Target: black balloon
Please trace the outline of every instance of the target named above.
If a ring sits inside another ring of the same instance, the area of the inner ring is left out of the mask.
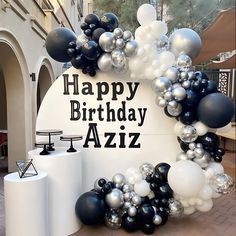
[[[183,151],[186,152],[189,150],[189,144],[186,143],[182,141],[180,141],[180,146]]]
[[[157,211],[157,214],[161,216],[162,220],[161,225],[167,224],[166,223],[168,219],[168,213],[167,209],[163,207],[159,207]]]
[[[106,13],[101,17],[100,22],[100,27],[105,29],[106,30],[111,32],[116,28],[118,27],[119,23],[117,16],[112,13]]]
[[[184,107],[188,107],[195,108],[196,106],[199,102],[201,98],[200,94],[190,89],[187,89],[186,92],[186,96],[184,100],[183,99],[182,103]]]
[[[61,62],[69,62],[71,59],[67,52],[67,50],[69,47],[69,43],[73,42],[71,41],[76,41],[76,36],[73,31],[70,30],[66,28],[61,27],[55,29],[49,33],[46,39],[46,49],[49,55],[55,60]]]
[[[164,179],[163,175],[161,175],[163,174],[158,171],[154,171],[153,175],[152,176],[152,182],[153,182],[159,185],[163,183]]]
[[[128,214],[124,214],[122,218],[122,226],[125,230],[129,232],[133,232],[137,230],[138,230],[139,226],[139,225],[136,218],[134,217],[130,217]]]
[[[103,178],[102,178],[98,180],[98,184],[101,188],[102,187],[106,184],[107,181]]]
[[[150,235],[148,234],[152,234],[155,230],[155,225],[152,223],[146,223],[142,225],[141,229],[144,233]]]
[[[218,136],[215,133],[209,132],[202,136],[199,136],[198,140],[203,144],[204,149],[208,151],[213,152],[217,151],[219,144],[220,141]]]
[[[205,73],[198,71],[195,72],[195,77],[198,79],[208,79],[207,75]]]
[[[216,152],[216,155],[221,156],[223,156],[225,154],[225,150],[222,148],[218,148]]]
[[[155,196],[158,198],[164,198],[168,199],[172,197],[173,197],[173,191],[168,184],[169,183],[164,183],[164,184],[160,186],[158,190],[155,192]]]
[[[218,155],[214,156],[214,161],[220,163],[222,160],[222,156],[216,156]]]
[[[140,205],[140,207],[138,209],[137,216],[140,222],[142,222],[151,223],[155,213],[153,208],[151,204],[147,203]]]
[[[166,180],[167,178],[168,172],[170,168],[170,165],[167,163],[159,163],[159,164],[155,166],[155,171],[160,173],[162,177]]]
[[[100,25],[99,24],[100,19],[99,18],[97,15],[93,14],[88,14],[85,18],[85,22],[87,25],[94,24],[96,26]]]
[[[80,196],[76,203],[75,210],[76,214],[84,225],[94,225],[98,224],[102,222],[105,216],[106,210],[106,205],[104,200],[102,196],[95,192],[91,191],[85,193]]]
[[[94,42],[96,41],[91,40],[87,42],[82,45],[82,53],[87,59],[91,60],[95,60],[99,57],[101,52],[99,47],[98,43]]]
[[[77,55],[79,56],[74,57],[71,59],[71,63],[73,66],[74,67],[78,69],[83,69],[86,64],[87,60],[82,54]]]
[[[211,128],[218,128],[222,127],[226,125],[230,122],[233,117],[234,113],[234,105],[230,98],[220,93],[211,93],[203,98],[200,102],[197,110],[198,120],[199,120]]]
[[[182,111],[179,117],[179,119],[183,124],[190,125],[196,120],[196,112],[192,110],[188,110],[186,111]]]
[[[89,37],[92,36],[92,30],[90,29],[86,29],[84,32],[85,35]]]
[[[94,30],[92,34],[92,39],[97,42],[98,42],[101,35],[105,32],[106,32],[105,29],[101,28],[98,28]]]
[[[165,107],[164,110],[165,115],[172,118],[175,117],[170,114],[169,113],[167,109],[167,107]]]

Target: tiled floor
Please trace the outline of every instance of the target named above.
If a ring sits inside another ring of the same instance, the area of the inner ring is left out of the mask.
[[[236,236],[236,193],[235,191],[230,194],[224,196],[214,201],[214,208],[210,212],[204,213],[196,213],[190,216],[185,216],[181,218],[177,219],[170,219],[167,224],[159,228],[156,228],[154,235],[171,236]],[[137,232],[133,234],[129,234],[122,230],[122,229],[114,231],[107,228],[103,226],[93,227],[87,227],[83,226],[81,230],[72,236],[112,236],[141,235],[145,235],[140,232]],[[6,173],[0,173],[0,236],[5,236],[4,215],[4,206],[3,183],[3,177]],[[227,153],[224,158],[223,164],[225,168],[225,172],[231,175],[235,180],[235,153]]]

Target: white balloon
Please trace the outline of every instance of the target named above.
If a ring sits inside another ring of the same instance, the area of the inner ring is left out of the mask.
[[[172,164],[170,169],[168,173],[168,182],[170,186],[173,190],[176,193],[181,196],[188,197],[193,197],[198,195],[200,190],[201,190],[205,183],[205,176],[203,171],[199,165],[191,161],[187,160],[182,160],[176,162]]]
[[[197,132],[197,135],[200,136],[201,136],[205,135],[208,131],[208,127],[200,121],[197,122],[192,125],[195,127],[195,128]]]
[[[175,55],[172,53],[168,51],[166,51],[162,52],[159,56],[159,59],[160,63],[165,65],[167,66],[166,70],[169,66],[170,67],[175,64]]]
[[[224,133],[228,132],[231,128],[231,122],[229,123],[225,126],[217,129],[217,132],[220,133]]]
[[[159,38],[163,35],[164,35],[168,32],[168,28],[166,23],[162,21],[153,21],[150,25],[152,34],[157,38]]]
[[[137,15],[137,19],[140,25],[143,26],[148,25],[153,21],[155,21],[157,17],[156,10],[152,5],[148,4],[144,4],[142,5],[138,8]]]
[[[212,198],[213,192],[212,188],[208,185],[205,185],[201,190],[199,193],[199,197],[203,200],[207,200]]]
[[[179,121],[175,123],[177,124],[174,125],[174,132],[178,137],[180,135],[181,131],[182,127],[183,129],[184,124]]]
[[[143,197],[148,196],[151,190],[150,191],[149,182],[148,184],[145,180],[141,180],[140,182],[135,183],[134,188],[135,194],[136,192],[139,196]]]
[[[195,212],[195,208],[192,206],[184,208],[184,214],[187,215],[193,214]]]
[[[213,171],[214,175],[221,174],[225,173],[224,172],[224,168],[223,167],[220,163],[212,162],[211,162],[206,169],[206,171]]]
[[[213,205],[213,202],[210,198],[209,200],[203,201],[202,205],[196,206],[197,210],[201,211],[202,212],[206,212],[212,209]]]
[[[218,193],[213,190],[212,198],[218,198],[222,195]]]

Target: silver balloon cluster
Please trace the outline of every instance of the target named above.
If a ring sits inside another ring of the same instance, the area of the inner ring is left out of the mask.
[[[216,192],[220,194],[227,194],[233,191],[234,187],[234,182],[232,178],[228,175],[223,173],[224,174],[217,174],[214,178],[211,183],[211,186],[215,191]]]
[[[168,200],[169,216],[174,217],[179,217],[183,214],[184,210],[184,208],[181,202],[176,199],[172,198]]]
[[[113,32],[105,32],[100,36],[99,40],[99,44],[102,49],[105,53],[102,54],[98,60],[97,64],[98,64],[99,69],[104,72],[110,71],[110,70],[114,69],[115,72],[126,72],[128,69],[128,57],[132,57],[136,53],[137,47],[137,43],[133,38],[133,34],[129,31],[124,31],[120,28],[116,28]]]
[[[189,144],[189,149],[186,153],[187,158],[191,160],[192,160],[198,164],[203,168],[206,168],[209,164],[211,160],[211,157],[209,153],[203,149],[203,147],[201,143],[195,143],[193,142]]]
[[[109,209],[106,214],[105,217],[105,222],[106,226],[110,228],[110,229],[114,229],[115,230],[120,228],[121,226],[122,220],[122,216],[123,214],[121,210],[119,209]]]

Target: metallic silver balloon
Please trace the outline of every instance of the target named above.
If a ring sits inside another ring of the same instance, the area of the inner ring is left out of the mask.
[[[205,154],[205,152],[203,148],[199,148],[197,146],[194,150],[194,154],[196,158],[200,158],[204,156],[203,155]]]
[[[128,70],[128,60],[125,59],[124,64],[124,65],[119,67],[113,66],[113,69],[115,73],[120,74],[125,74]]]
[[[186,153],[186,155],[188,159],[192,159],[196,157],[195,156],[194,151],[190,149],[190,151],[189,149]]]
[[[132,33],[129,31],[124,31],[123,34],[123,39],[126,41],[128,41],[132,39],[133,37]]]
[[[133,186],[130,184],[127,183],[123,185],[122,190],[124,193],[130,192],[133,191]]]
[[[113,181],[116,187],[116,188],[120,188],[125,184],[126,180],[125,176],[123,174],[119,173],[115,174],[112,178],[112,182]]]
[[[116,188],[113,188],[111,192],[107,194],[105,198],[106,202],[110,208],[112,208],[116,209],[121,207],[124,203],[123,195],[122,191]]]
[[[111,70],[113,66],[112,64],[111,55],[110,53],[106,53],[102,54],[99,58],[97,63],[98,67],[101,71],[106,72]]]
[[[138,195],[136,195],[132,197],[132,201],[133,205],[138,206],[141,204],[141,197]]]
[[[206,168],[209,164],[211,160],[211,157],[209,153],[204,151],[204,152],[203,156],[194,158],[193,161],[199,165],[203,168]],[[195,151],[197,148],[193,151],[195,152]]]
[[[110,32],[105,32],[100,36],[99,40],[99,44],[102,49],[106,52],[112,52],[115,48],[115,39],[112,33]]]
[[[172,198],[168,200],[169,214],[172,217],[179,217],[183,214],[184,210],[184,208],[180,201],[177,200],[173,198]]]
[[[88,42],[89,40],[89,39],[85,34],[82,34],[78,35],[78,36],[76,40],[76,44],[79,45],[83,45],[83,44]]]
[[[145,178],[149,175],[153,174],[154,170],[154,166],[152,164],[148,163],[143,163],[139,168],[139,170],[143,177]]]
[[[126,201],[125,203],[124,201],[123,209],[127,210],[128,209],[132,206],[131,202]]]
[[[158,96],[157,98],[156,96],[156,104],[161,107],[166,107],[168,103],[167,100],[166,100],[163,98]]]
[[[169,39],[166,35],[162,35],[156,42],[156,45],[158,49],[159,52],[160,50],[160,52],[164,50],[168,50],[169,46]]]
[[[181,85],[182,85],[182,87],[186,89],[190,88],[191,84],[192,83],[188,80],[184,80],[186,81],[183,81]]]
[[[201,48],[201,40],[198,34],[194,31],[190,29],[186,28],[182,28],[177,30],[172,33],[169,39],[170,47],[170,51],[174,53],[177,56],[184,53],[191,57],[192,59],[196,57],[199,53]]]
[[[164,95],[164,99],[168,101],[171,101],[173,98],[172,92],[171,91],[167,91]]]
[[[182,87],[178,87],[174,89],[173,88],[172,93],[176,101],[180,101],[184,99],[186,96],[186,90]]]
[[[116,28],[115,30],[114,28],[113,34],[116,39],[122,38],[123,36],[123,30],[120,28]]]
[[[177,65],[180,69],[186,69],[190,68],[192,64],[192,60],[191,59],[188,55],[184,54],[180,54],[182,55],[179,55],[176,61]],[[186,77],[188,77],[188,73],[186,71]]]
[[[179,103],[174,100],[170,101],[169,100],[168,105],[173,108],[177,108]]]
[[[135,55],[137,50],[137,42],[135,40],[131,40],[127,42],[126,43],[124,49],[124,51],[127,57],[130,57]]]
[[[131,201],[132,197],[131,192],[128,192],[124,193],[123,197],[124,195],[124,200],[127,201]]]
[[[189,143],[194,142],[198,137],[196,130],[193,126],[190,125],[186,125],[182,127],[180,133],[180,137],[182,141]]]
[[[186,152],[182,152],[178,154],[176,158],[176,161],[185,160],[187,160],[188,159],[185,153]]]
[[[203,147],[202,143],[197,143],[196,146],[198,148],[203,148]]]
[[[132,217],[136,215],[137,214],[137,210],[135,206],[130,206],[132,207],[129,207],[128,211],[128,215]]]
[[[122,212],[119,210],[110,209],[110,211],[109,209],[105,216],[105,222],[106,226],[110,228],[111,229],[115,229],[115,230],[120,228],[121,227],[122,219]]]
[[[198,146],[193,142],[189,144],[189,149],[193,150]]]
[[[119,49],[114,49],[116,50],[113,50],[111,54],[112,64],[116,67],[123,67],[125,65],[126,61],[126,57],[123,51]]]
[[[117,49],[121,49],[126,45],[124,40],[121,38],[120,38],[116,40],[116,47]]]
[[[163,92],[167,90],[167,89],[171,87],[171,83],[169,79],[165,77],[161,77],[154,79],[152,82],[152,86],[153,90],[157,93],[159,92]]]
[[[177,68],[175,67],[170,67],[165,71],[164,76],[167,78],[173,83],[177,81],[179,76],[179,72]]]
[[[160,215],[156,214],[155,214],[153,218],[153,223],[156,225],[160,225],[162,222],[162,217]]]
[[[174,106],[167,105],[167,109],[168,113],[172,116],[176,116],[175,117],[180,115],[182,111],[182,105],[178,103],[177,107],[172,107]]]
[[[229,175],[225,174],[220,174],[216,175],[211,186],[212,186],[214,190],[218,193],[223,194],[227,194],[233,191],[234,187],[234,182],[232,178]]]
[[[188,73],[186,71],[182,71],[180,74],[179,79],[179,81],[183,82],[184,80],[188,79]]]
[[[188,73],[188,77],[189,79],[193,79],[195,76],[195,71],[189,71]]]

